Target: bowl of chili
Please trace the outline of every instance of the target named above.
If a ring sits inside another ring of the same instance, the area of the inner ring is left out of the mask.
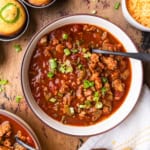
[[[106,56],[104,55],[91,53],[91,48],[98,48],[113,51],[119,51],[138,52],[134,44],[128,36],[118,27],[107,20],[97,16],[81,14],[64,17],[49,24],[36,34],[29,43],[23,59],[21,71],[21,81],[23,92],[28,103],[32,110],[37,116],[40,119],[46,124],[56,130],[67,134],[84,136],[98,134],[106,131],[116,126],[127,117],[134,107],[138,99],[142,85],[143,74],[142,65],[140,61],[119,56]]]
[[[15,137],[17,137],[22,141],[28,145],[38,150],[41,150],[41,147],[37,137],[34,132],[26,122],[19,117],[13,114],[12,113],[5,110],[0,110],[0,132],[1,144],[0,148],[3,149],[22,149],[27,150],[23,146],[16,142]]]

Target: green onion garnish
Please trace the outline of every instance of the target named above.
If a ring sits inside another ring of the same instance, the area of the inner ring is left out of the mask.
[[[84,54],[84,58],[90,58],[91,57],[91,53],[89,52],[88,52]]]
[[[72,49],[71,52],[73,53],[77,53],[79,51],[76,49]]]
[[[47,76],[50,78],[53,78],[55,74],[52,72],[48,72]]]
[[[94,82],[92,81],[84,80],[83,85],[83,86],[85,89],[91,87],[95,86],[94,85]]]
[[[54,103],[58,100],[55,98],[50,98],[49,101],[53,103]]]
[[[6,85],[8,82],[8,80],[1,80],[0,78],[0,85]]]
[[[22,96],[16,96],[15,99],[17,103],[21,103],[20,102],[22,98]]]
[[[94,101],[98,102],[100,98],[99,93],[97,90],[94,94],[93,101]]]
[[[21,45],[17,44],[15,45],[14,46],[14,47],[16,51],[16,52],[20,52],[22,49]]]
[[[83,109],[86,108],[86,105],[79,105],[79,108]]]
[[[71,53],[69,49],[67,48],[64,49],[64,54],[67,56],[69,56]]]
[[[73,107],[69,107],[69,108],[71,115],[74,115],[75,112]]]
[[[101,109],[103,106],[102,102],[96,102],[95,106],[97,109]]]
[[[69,34],[64,33],[62,36],[63,39],[66,40],[67,40],[69,36],[67,35]]]
[[[116,10],[119,9],[120,6],[120,2],[116,2],[114,5],[114,7]]]
[[[102,81],[103,83],[107,83],[108,81],[109,80],[105,77],[102,77]]]
[[[50,67],[53,71],[54,70],[57,68],[57,63],[56,59],[51,59],[49,60],[50,66]]]
[[[83,48],[82,51],[84,53],[88,50],[85,48]]]
[[[107,88],[106,87],[102,87],[101,90],[102,95],[105,95],[107,91]]]

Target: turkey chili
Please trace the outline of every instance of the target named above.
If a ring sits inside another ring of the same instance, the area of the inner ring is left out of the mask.
[[[129,90],[131,78],[131,68],[129,60],[130,59],[119,56],[108,56],[92,53],[91,52],[91,48],[95,48],[106,49],[112,51],[126,51],[119,41],[107,31],[96,26],[85,24],[69,24],[54,30],[42,37],[37,44],[30,63],[29,72],[29,80],[32,93],[35,100],[42,109],[52,118],[66,124],[71,125],[82,126],[91,125],[104,119],[105,119],[118,109],[123,102]]]
[[[23,146],[16,142],[15,137],[17,137],[24,142],[29,145],[35,147],[34,141],[33,140],[27,131],[18,123],[14,120],[13,120],[8,117],[4,116],[1,113],[0,116],[0,150],[27,150],[27,149],[23,147]]]

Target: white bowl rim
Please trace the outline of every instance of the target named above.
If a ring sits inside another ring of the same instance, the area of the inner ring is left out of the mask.
[[[136,28],[140,30],[150,32],[150,28],[147,27],[141,24],[132,17],[127,8],[126,4],[126,0],[122,0],[122,9],[123,15],[130,24]]]
[[[43,33],[48,27],[58,22],[69,18],[80,17],[91,17],[97,19],[103,20],[103,21],[108,23],[108,24],[113,26],[113,27],[117,28],[117,30],[126,36],[130,43],[134,48],[135,52],[137,52],[137,48],[127,34],[119,27],[106,19],[96,15],[87,14],[81,13],[82,14],[77,14],[65,16],[57,19],[52,22],[51,22],[34,35],[27,46],[27,48],[23,58],[21,69],[21,82],[22,90],[26,100],[29,105],[31,109],[39,119],[47,125],[47,126],[52,128],[59,132],[64,133],[69,135],[78,136],[87,136],[94,135],[98,134],[103,133],[115,127],[121,123],[122,121],[126,119],[135,106],[137,102],[142,88],[143,80],[143,69],[141,61],[139,61],[131,59],[129,60],[134,64],[138,64],[139,74],[141,80],[139,82],[139,87],[137,88],[138,92],[137,93],[135,102],[132,105],[124,117],[112,126],[111,126],[106,129],[102,131],[95,131],[95,130],[91,133],[82,132],[82,133],[74,131],[74,129],[78,130],[81,129],[85,129],[90,131],[90,128],[97,125],[98,124],[102,124],[102,122],[95,124],[92,126],[87,126],[83,127],[77,126],[70,126],[64,125],[56,121],[52,119],[48,116],[47,117],[55,122],[52,126],[52,124],[50,124],[41,117],[31,104],[27,92],[25,88],[26,84],[26,82],[24,79],[25,75],[24,74],[24,70],[26,62],[25,60],[27,57],[29,50],[32,45],[32,44],[37,38],[40,39],[38,36]],[[54,126],[55,123],[61,127],[63,127],[65,126],[67,128],[65,131],[65,128],[63,130],[59,128]],[[43,115],[47,115],[39,108],[37,106],[38,111],[42,111],[40,113]],[[71,22],[73,23],[67,23],[69,24],[73,24],[78,22]],[[113,116],[114,116],[115,112],[114,114],[110,116],[107,120]],[[91,24],[95,25],[94,24],[90,22],[86,24]],[[110,30],[106,29],[107,30],[112,34],[113,34]],[[102,28],[105,28],[100,25],[98,25]],[[52,29],[50,30],[49,28],[49,32],[52,31]],[[67,132],[68,127],[70,131],[68,131]],[[116,35],[115,37],[118,39]],[[84,20],[83,25],[85,22]],[[56,26],[55,29],[57,28]],[[33,96],[32,99],[33,101]],[[123,43],[122,41],[121,43]],[[34,101],[33,103],[35,103]],[[93,127],[92,129],[94,129]],[[43,34],[44,35],[45,33]],[[33,51],[32,52],[33,54]]]
[[[14,114],[13,113],[6,110],[0,109],[0,115],[6,116],[7,117],[14,121],[22,127],[31,137],[34,142],[34,143],[37,149],[38,148],[40,150],[42,150],[41,147],[40,143],[36,135],[30,126],[20,117]]]

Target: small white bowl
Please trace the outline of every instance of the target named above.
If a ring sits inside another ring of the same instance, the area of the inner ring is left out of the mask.
[[[51,31],[68,24],[78,24],[76,23],[85,24],[91,24],[102,28],[107,30],[108,31],[118,39],[123,45],[128,52],[137,52],[137,50],[135,46],[129,37],[118,27],[105,19],[101,18],[97,16],[81,14],[77,15],[73,15],[62,18],[53,22],[49,24],[37,33],[31,40],[28,45],[22,62],[21,75],[21,82],[24,95],[28,103],[32,110],[37,116],[37,117],[50,127],[51,127],[56,130],[70,135],[82,136],[86,136],[93,135],[107,131],[114,127],[120,123],[127,117],[134,107],[138,99],[142,87],[143,79],[143,72],[142,65],[141,61],[136,60],[134,59],[130,59],[131,65],[132,76],[131,77],[131,83],[129,91],[124,102],[116,112],[114,113],[108,118],[102,121],[90,126],[72,126],[63,124],[53,119],[46,114],[38,105],[34,99],[32,95],[29,83],[28,72],[29,67],[31,58],[34,51],[37,43],[42,36],[50,32]]]
[[[142,31],[145,31],[150,32],[150,28],[147,27],[141,24],[135,20],[129,12],[127,8],[126,1],[127,0],[122,0],[122,11],[125,18],[128,22],[129,23],[134,27]]]
[[[36,135],[29,125],[22,119],[16,115],[8,111],[0,109],[0,115],[1,115],[8,118],[11,124],[11,119],[13,121],[19,126],[25,130],[32,139],[35,145],[35,148],[38,150],[42,150],[41,147],[41,146],[38,139]]]

